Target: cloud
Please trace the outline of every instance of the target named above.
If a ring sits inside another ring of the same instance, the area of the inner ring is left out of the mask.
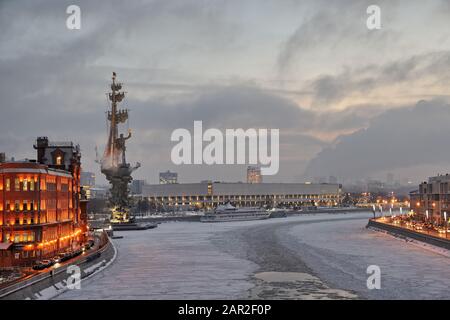
[[[160,170],[165,170],[169,165],[171,169],[178,171],[187,181],[197,181],[201,179],[208,179],[245,180],[245,166],[192,166],[184,165],[173,168],[170,158],[171,149],[175,144],[169,140],[172,131],[178,128],[185,128],[192,132],[194,121],[199,120],[203,121],[203,129],[217,128],[223,131],[228,128],[232,129],[239,128],[263,128],[280,130],[280,155],[281,167],[279,175],[270,179],[291,181],[301,174],[301,167],[305,165],[309,158],[310,154],[318,152],[326,143],[311,136],[308,132],[313,129],[316,115],[312,112],[301,108],[291,101],[273,94],[265,92],[256,87],[242,86],[232,86],[230,87],[211,87],[194,97],[175,102],[168,102],[164,100],[130,101],[133,106],[132,117],[132,125],[135,129],[135,140],[130,143],[130,156],[137,159],[145,157],[146,163],[142,170],[151,170],[156,167]],[[149,154],[142,150],[153,150]],[[295,178],[292,173],[296,174]]]
[[[433,100],[431,101],[422,101],[413,107],[403,108],[387,111],[372,120],[368,128],[359,130],[355,133],[339,137],[332,147],[327,147],[319,153],[309,163],[305,171],[305,176],[311,177],[332,175],[353,178],[364,178],[383,171],[389,170],[393,171],[410,167],[430,165],[447,165],[450,157],[450,151],[446,147],[450,133],[450,128],[447,124],[450,120],[450,105],[442,101]]]
[[[322,75],[313,81],[310,86],[313,93],[313,105],[319,107],[328,108],[332,108],[340,103],[344,100],[365,96],[374,96],[378,99],[387,93],[394,96],[396,95],[403,101],[404,99],[409,100],[414,99],[419,95],[425,95],[425,90],[420,92],[413,90],[419,87],[430,87],[439,88],[450,79],[450,72],[447,66],[450,64],[450,51],[442,51],[438,52],[431,52],[412,56],[383,64],[374,64],[356,68],[347,68],[339,74],[333,75]]]
[[[246,2],[182,0],[135,1],[126,4],[118,0],[108,2],[78,1],[82,11],[82,30],[68,31],[65,26],[67,1],[40,1],[0,2],[0,75],[1,116],[0,121],[0,149],[17,158],[33,157],[32,145],[36,136],[46,135],[55,140],[72,140],[82,145],[84,169],[98,172],[94,151],[96,144],[101,152],[106,139],[105,113],[108,104],[106,97],[112,71],[116,71],[128,94],[124,106],[131,109],[130,127],[135,131],[128,147],[130,161],[140,161],[143,165],[135,175],[155,182],[158,171],[167,169],[178,170],[184,182],[211,178],[216,179],[243,180],[246,168],[208,167],[173,167],[170,161],[170,132],[176,128],[191,128],[194,120],[203,120],[205,127],[231,128],[242,127],[280,128],[282,161],[279,176],[273,178],[282,181],[291,181],[299,178],[309,160],[338,136],[368,127],[372,119],[384,111],[404,105],[405,101],[393,100],[397,95],[417,100],[446,94],[447,88],[443,85],[448,78],[448,43],[445,37],[448,21],[437,15],[426,29],[413,29],[415,48],[406,45],[405,34],[397,33],[398,17],[389,10],[383,12],[383,17],[397,26],[378,33],[367,33],[364,27],[366,2],[346,1],[332,4],[327,1],[268,1],[263,4],[258,0]],[[279,84],[273,69],[281,70],[294,79],[287,88]],[[428,32],[442,31],[439,44]],[[400,19],[400,25],[411,22],[409,17]]]

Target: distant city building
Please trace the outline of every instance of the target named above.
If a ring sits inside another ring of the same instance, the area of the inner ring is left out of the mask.
[[[247,183],[252,183],[250,184],[257,183],[262,183],[262,181],[261,168],[258,166],[248,166],[247,169]]]
[[[369,180],[367,183],[367,192],[378,193],[382,192],[386,192],[385,184],[383,182],[376,180]]]
[[[386,178],[386,184],[390,186],[394,185],[394,174],[391,173],[387,173]]]
[[[90,194],[91,198],[102,199],[107,199],[109,195],[109,187],[105,186],[103,187],[98,186],[90,188]]]
[[[6,161],[6,157],[5,153],[0,153],[0,163],[2,163]]]
[[[313,178],[313,182],[316,183],[320,184],[323,183],[327,183],[327,181],[326,177],[320,176],[322,177],[315,177]]]
[[[95,186],[95,173],[91,172],[86,172],[82,171],[81,173],[80,182],[82,186],[86,186],[93,187]]]
[[[135,179],[133,180],[132,180],[130,188],[131,193],[135,195],[139,195],[142,194],[142,189],[146,182],[145,180],[141,180]]]
[[[293,206],[336,206],[340,204],[341,186],[337,184],[315,184],[293,183],[257,183],[253,184],[241,183],[222,183],[211,182],[207,183],[173,184],[144,185],[142,195],[147,198],[154,207],[167,210],[203,208],[210,208],[229,202],[239,207],[254,206],[261,206],[265,205],[274,207],[278,205]]]
[[[338,179],[334,176],[329,176],[328,183],[333,184],[337,184]]]
[[[37,260],[54,257],[57,253],[66,251],[83,244],[87,235],[87,226],[86,201],[80,196],[80,153],[79,146],[75,146],[70,142],[49,142],[46,137],[39,137],[35,146],[37,150],[37,161],[7,161],[0,164],[0,267],[5,268],[20,266],[29,266]]]
[[[410,209],[420,218],[426,220],[428,215],[428,220],[438,223],[444,223],[444,212],[447,212],[447,219],[450,220],[450,174],[445,175],[440,175],[428,178],[428,181],[423,182],[419,185],[419,189],[410,193]]]
[[[168,169],[168,171],[159,173],[159,184],[177,184],[178,182],[178,174],[174,172],[170,172]]]
[[[86,172],[82,171],[80,177],[80,184],[85,195],[87,199],[91,199],[92,197],[92,190],[95,186],[95,174],[91,172]]]

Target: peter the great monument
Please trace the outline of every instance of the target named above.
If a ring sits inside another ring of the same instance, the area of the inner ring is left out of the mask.
[[[125,94],[122,90],[122,84],[116,81],[116,73],[113,72],[111,91],[107,94],[111,103],[111,109],[107,112],[108,128],[108,139],[103,156],[99,161],[101,168],[101,172],[105,175],[111,186],[110,189],[109,206],[111,213],[111,222],[114,224],[130,224],[130,208],[131,206],[129,192],[129,185],[132,180],[131,173],[141,166],[138,162],[134,167],[126,162],[126,141],[131,138],[131,130],[129,129],[126,137],[122,132],[119,136],[119,125],[128,122],[128,109],[118,109],[118,104],[125,98]]]

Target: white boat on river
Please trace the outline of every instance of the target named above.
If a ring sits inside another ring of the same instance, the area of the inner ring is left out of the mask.
[[[237,208],[228,203],[225,205],[220,205],[212,212],[207,213],[199,219],[202,222],[219,222],[242,221],[257,220],[268,219],[271,213],[262,208],[251,207],[241,208]]]

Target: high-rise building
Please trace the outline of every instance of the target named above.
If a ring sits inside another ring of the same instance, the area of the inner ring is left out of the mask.
[[[394,185],[394,174],[392,173],[387,173],[386,178],[386,184],[390,186]]]
[[[174,172],[170,172],[168,169],[168,171],[159,173],[159,184],[174,184],[178,183],[178,174]]]
[[[95,186],[95,173],[91,172],[86,172],[82,171],[81,174],[80,180],[80,184],[83,186],[87,186],[91,187],[91,188]]]
[[[139,195],[142,194],[142,189],[145,184],[146,184],[146,181],[144,180],[133,179],[131,183],[130,189],[131,193],[135,195]]]
[[[248,166],[247,169],[247,183],[262,183],[262,181],[261,168],[258,166]]]
[[[70,142],[49,142],[47,137],[39,137],[35,146],[37,150],[37,160],[17,161],[6,161],[0,164],[0,267],[5,268],[20,266],[30,266],[37,260],[52,257],[61,252],[81,246],[85,242],[87,234],[87,227],[86,202],[80,193],[80,171],[81,159],[79,146],[75,146]]]

